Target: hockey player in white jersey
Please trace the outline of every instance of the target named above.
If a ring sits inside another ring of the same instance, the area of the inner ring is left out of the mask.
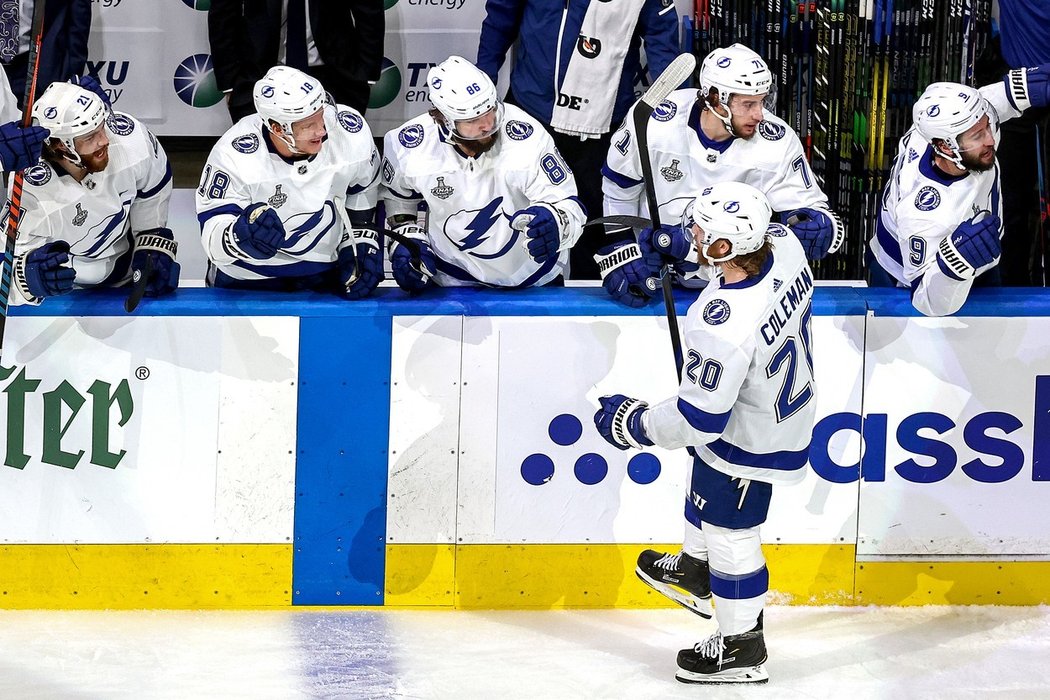
[[[383,167],[383,194],[390,228],[417,241],[422,252],[415,257],[403,246],[391,242],[390,259],[395,280],[405,291],[418,292],[433,284],[441,286],[484,286],[516,288],[549,284],[564,274],[568,261],[568,251],[581,235],[585,214],[576,194],[575,180],[545,129],[522,109],[501,102],[489,77],[463,58],[454,55],[429,71],[427,82],[435,108],[386,134]],[[417,219],[421,202],[428,206],[425,223]]]
[[[128,284],[136,271],[145,272],[150,258],[152,271],[145,290],[147,296],[165,295],[177,288],[180,268],[176,260],[177,245],[167,224],[172,174],[168,158],[154,135],[132,116],[110,110],[97,94],[71,83],[51,83],[33,106],[34,121],[51,132],[40,161],[25,171],[21,220],[16,243],[11,304],[40,304],[45,298],[78,289]]]
[[[711,617],[710,597],[714,598],[718,632],[705,641],[679,653],[677,679],[696,683],[763,682],[767,679],[762,614],[768,579],[758,528],[766,518],[773,485],[795,483],[803,478],[814,420],[815,392],[811,327],[813,277],[801,244],[782,224],[770,224],[771,208],[761,192],[744,183],[726,182],[707,187],[685,209],[683,227],[693,234],[699,260],[718,269],[691,307],[683,325],[685,364],[678,395],[654,405],[622,395],[603,396],[594,420],[600,434],[620,450],[655,445],[668,449],[689,448],[694,456],[683,550],[674,556],[646,549],[639,557],[637,572],[642,580],[702,616]]]
[[[379,157],[369,128],[359,113],[349,107],[328,102],[320,82],[293,67],[274,66],[254,85],[255,114],[241,119],[218,140],[208,157],[195,198],[204,246],[210,260],[207,283],[216,287],[294,291],[306,289],[337,293],[351,300],[370,295],[383,277],[382,238],[373,223],[378,194]]]
[[[1002,211],[999,169],[996,157],[1000,122],[1019,116],[1026,108],[1050,105],[1050,64],[1037,68],[1011,70],[1003,81],[977,89],[956,83],[932,83],[913,105],[913,126],[900,140],[891,175],[884,191],[876,232],[869,244],[868,262],[871,286],[898,286],[911,289],[913,306],[926,316],[952,315],[962,307],[973,285],[997,285],[1002,232]]]
[[[698,89],[678,89],[655,108],[647,124],[648,149],[661,223],[676,222],[696,192],[711,184],[732,181],[748,183],[764,193],[772,207],[798,236],[811,260],[817,260],[840,248],[845,231],[812,173],[798,137],[786,123],[764,107],[776,101],[771,73],[760,55],[739,43],[712,51],[701,64]],[[614,133],[603,173],[605,215],[649,216],[634,120],[629,115],[622,127]],[[626,276],[633,281],[647,274],[643,259],[654,247],[669,260],[677,260],[673,252],[691,248],[688,234],[668,225],[662,239],[669,242],[666,246],[653,245],[661,238],[648,229],[639,235],[640,255],[634,243],[621,243],[603,249],[603,254],[629,245],[631,263],[615,267],[600,262],[605,287],[617,300],[635,306],[645,305],[653,290],[634,284],[629,292],[621,280]],[[681,274],[694,268],[688,265],[678,267]]]

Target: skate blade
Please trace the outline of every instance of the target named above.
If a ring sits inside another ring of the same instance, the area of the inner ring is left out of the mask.
[[[682,591],[668,584],[650,578],[643,572],[636,568],[636,574],[642,582],[692,612],[706,619],[711,619],[713,615],[713,608],[709,597],[705,599],[698,598]]]
[[[763,664],[751,667],[738,668],[710,674],[698,674],[679,668],[674,677],[681,683],[694,684],[726,685],[731,684],[763,684],[768,682],[768,674]]]

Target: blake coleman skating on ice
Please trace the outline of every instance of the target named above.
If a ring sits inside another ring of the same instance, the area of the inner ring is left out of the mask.
[[[98,94],[71,83],[51,83],[33,106],[33,121],[50,132],[40,161],[25,170],[21,221],[16,242],[11,304],[39,304],[46,298],[78,289],[120,286],[132,280],[136,271],[143,274],[149,265],[152,270],[144,293],[149,296],[168,294],[178,286],[180,265],[175,261],[177,246],[167,224],[172,174],[167,156],[156,138],[135,117],[111,110]]]
[[[257,113],[241,119],[218,140],[208,158],[195,199],[203,243],[210,261],[207,280],[210,286],[248,289],[328,291],[354,300],[371,294],[383,277],[382,240],[373,222],[378,195],[379,156],[365,120],[352,108],[329,102],[321,83],[301,71],[285,66],[274,66],[256,83],[253,94]]]
[[[389,258],[397,285],[410,292],[419,292],[431,285],[518,288],[552,283],[565,273],[569,250],[578,239],[586,216],[576,194],[575,180],[545,129],[522,109],[501,102],[489,77],[463,58],[454,55],[429,71],[427,83],[434,109],[385,134],[382,182],[389,228],[418,242],[420,254],[414,257],[406,247],[392,241]],[[428,208],[425,223],[418,218],[421,202]]]
[[[1009,71],[1003,81],[977,89],[957,83],[932,83],[913,105],[913,127],[901,138],[889,181],[884,193],[875,235],[870,242],[868,262],[872,286],[898,286],[912,289],[912,305],[926,316],[946,316],[960,310],[975,283],[997,286],[1003,220],[999,167],[996,157],[1000,123],[1018,116],[1029,107],[1042,108],[1050,104],[1050,65]]]
[[[678,222],[685,207],[705,186],[728,181],[744,182],[760,190],[803,244],[809,259],[818,260],[840,248],[845,231],[810,169],[799,138],[789,126],[764,106],[775,103],[772,76],[761,56],[739,43],[712,51],[702,62],[699,74],[700,89],[678,89],[656,107],[647,123],[648,149],[661,222]],[[603,171],[604,215],[647,216],[648,209],[634,123],[630,116],[614,135]],[[651,229],[639,234],[640,250],[630,265],[604,272],[603,284],[621,302],[639,306],[639,300],[621,292],[627,288],[621,278],[626,274],[633,294],[652,296],[656,291],[640,283],[648,273],[642,261],[654,249],[671,258],[671,249],[659,245]],[[695,265],[678,266],[678,272],[688,278]],[[635,246],[630,242],[614,247]]]
[[[708,639],[679,653],[677,678],[688,683],[753,683],[767,680],[762,613],[769,580],[758,529],[766,519],[773,485],[795,483],[804,477],[815,411],[811,325],[813,278],[801,243],[781,224],[770,224],[771,210],[763,194],[747,184],[730,182],[709,186],[685,209],[683,227],[693,234],[699,260],[716,268],[711,281],[691,306],[683,326],[685,363],[678,395],[650,407],[646,402],[620,395],[602,397],[594,420],[600,434],[620,450],[655,445],[668,449],[689,448],[695,456],[685,514],[687,523],[683,550],[674,556],[647,549],[639,558],[637,572],[645,582],[706,618],[711,616],[710,598],[714,598],[718,632]]]

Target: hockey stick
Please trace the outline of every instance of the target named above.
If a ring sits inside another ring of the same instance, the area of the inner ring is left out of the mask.
[[[9,209],[7,236],[5,244],[5,252],[0,273],[0,351],[1,353],[6,326],[14,261],[15,245],[22,214],[21,201],[23,189],[24,175],[23,171],[17,171],[12,182]],[[34,5],[28,59],[27,74],[21,124],[24,129],[32,124],[32,109],[36,96],[36,86],[39,64],[39,55],[44,27],[44,8],[45,2],[41,1]]]
[[[133,285],[132,290],[124,304],[125,311],[128,313],[133,313],[144,295],[150,278],[153,271],[153,257],[147,254],[145,267],[143,271],[136,270],[133,276]]]
[[[675,89],[685,80],[690,77],[695,67],[696,59],[690,54],[680,54],[652,84],[634,107],[633,119],[649,212],[654,230],[660,227],[659,206],[656,195],[651,162],[649,158],[647,132],[649,119],[655,108]],[[665,263],[660,272],[664,300],[676,369],[676,375],[680,381],[683,365],[683,355],[671,283],[669,265]]]

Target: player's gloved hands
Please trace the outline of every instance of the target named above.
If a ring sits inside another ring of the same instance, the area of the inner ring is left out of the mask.
[[[255,259],[262,260],[272,258],[284,245],[286,233],[279,215],[265,203],[254,203],[245,209],[233,224],[232,231],[236,246],[247,255]]]
[[[659,286],[658,276],[661,263],[659,254],[655,253],[643,254],[637,243],[617,243],[601,248],[594,257],[598,264],[604,289],[616,300],[628,306],[638,308],[646,305],[656,293]]]
[[[694,249],[693,237],[680,226],[663,226],[657,229],[647,228],[640,231],[638,237],[638,244],[644,254],[655,252],[662,256],[667,262],[676,263],[684,261]]]
[[[102,87],[99,81],[95,75],[88,74],[84,76],[75,76],[69,80],[70,82],[83,88],[95,94],[100,98],[107,108],[111,109],[112,107],[110,98],[107,92]]]
[[[384,278],[382,249],[379,234],[376,230],[369,228],[355,228],[352,232],[353,242],[349,241],[352,233],[344,232],[344,242],[339,251],[338,262],[341,278],[345,288],[344,297],[351,300],[361,299],[370,295]]]
[[[632,447],[640,449],[644,446],[651,446],[655,444],[648,438],[642,425],[642,415],[648,406],[646,402],[618,394],[610,396],[604,396],[599,399],[600,408],[594,415],[595,426],[602,437],[618,449],[625,450]]]
[[[166,228],[160,228],[140,232],[135,235],[131,270],[140,274],[145,274],[148,259],[152,257],[152,271],[146,284],[145,297],[155,297],[167,294],[175,290],[178,286],[181,268],[180,264],[175,259],[178,247],[171,230]]]
[[[1009,71],[1003,79],[1009,96],[1014,104],[1019,110],[1023,111],[1029,107],[1041,108],[1050,105],[1050,62],[1036,67],[1021,68]]]
[[[436,267],[434,255],[428,241],[426,240],[424,230],[418,225],[409,223],[393,229],[398,233],[417,242],[419,246],[419,256],[414,258],[408,247],[394,240],[390,240],[389,251],[392,272],[395,280],[400,288],[411,293],[418,293],[432,285]]]
[[[69,262],[69,244],[64,241],[53,241],[16,258],[13,273],[15,281],[19,285],[23,295],[30,299],[37,299],[64,294],[72,291],[76,273],[67,263]]]
[[[991,263],[1001,255],[1001,245],[999,237],[1000,219],[996,216],[983,212],[973,218],[960,224],[954,231],[943,239],[938,247],[937,261],[939,267],[947,276],[960,281],[974,278],[979,268]]]
[[[518,230],[524,230],[527,238],[527,248],[530,255],[536,263],[543,264],[558,254],[561,233],[556,215],[549,206],[534,205],[515,213],[511,219],[511,226]]]
[[[800,208],[784,214],[784,221],[789,226],[801,243],[809,260],[820,260],[828,254],[837,251],[841,245],[840,234],[842,227],[835,219],[833,214],[821,210],[809,208]]]
[[[10,122],[5,124],[0,124],[0,166],[3,170],[12,172],[25,169],[36,163],[40,158],[44,141],[49,137],[50,133],[48,129],[35,125],[23,128],[16,122]]]

